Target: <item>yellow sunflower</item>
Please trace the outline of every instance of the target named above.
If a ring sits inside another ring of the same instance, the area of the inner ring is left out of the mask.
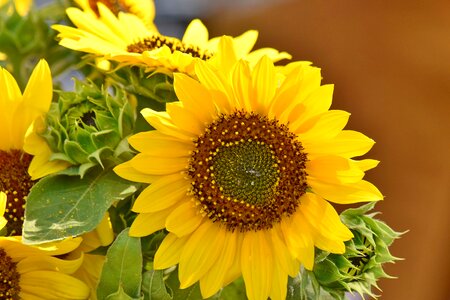
[[[23,221],[25,201],[30,189],[34,183],[27,171],[33,156],[24,152],[24,139],[28,128],[34,120],[43,116],[49,109],[52,97],[52,81],[48,64],[42,59],[34,69],[23,94],[23,96],[15,80],[9,72],[0,67],[0,182],[0,192],[4,192],[7,196],[6,214],[8,234],[20,234]],[[55,172],[66,166],[51,162],[46,165],[41,165],[43,172]],[[38,147],[33,151],[40,151]]]
[[[56,243],[50,243],[38,246],[32,246],[21,244],[21,237],[0,237],[0,299],[51,299],[55,300],[76,299],[88,299],[89,293],[89,288],[81,281],[71,276],[79,267],[82,263],[83,257],[81,256],[73,260],[65,260],[55,257],[60,255],[64,255],[78,246],[82,239],[71,239]]]
[[[100,16],[99,12],[98,3],[101,3],[107,7],[114,15],[118,16],[119,12],[123,12],[133,14],[139,18],[150,28],[154,28],[155,8],[153,0],[74,0],[84,11],[89,13],[95,16]]]
[[[28,13],[33,3],[33,0],[13,0],[15,1],[7,0],[0,0],[0,7],[4,6],[5,5],[10,2],[13,2],[16,10],[19,15],[24,16]]]
[[[203,297],[208,297],[243,274],[248,299],[286,299],[287,276],[297,276],[301,264],[310,271],[314,264],[314,247],[335,253],[345,252],[344,241],[351,239],[353,235],[340,220],[335,210],[326,200],[337,203],[349,203],[382,200],[382,195],[374,185],[362,179],[366,170],[375,167],[378,161],[351,159],[366,153],[373,145],[373,140],[358,132],[343,129],[350,114],[339,110],[329,110],[332,99],[333,85],[321,85],[321,70],[304,63],[295,63],[279,74],[270,59],[264,56],[253,67],[245,60],[234,62],[227,58],[236,56],[232,53],[225,56],[219,68],[201,60],[195,67],[196,80],[184,74],[174,73],[174,88],[180,102],[168,103],[166,113],[145,108],[141,113],[155,130],[136,134],[129,139],[129,143],[140,152],[131,160],[114,168],[116,173],[129,180],[151,184],[136,199],[133,210],[139,214],[130,228],[130,236],[145,236],[164,228],[169,232],[155,255],[154,268],[163,269],[178,264],[181,288],[185,288],[199,281]]]
[[[208,31],[201,21],[197,19],[192,21],[187,28],[182,39],[160,35],[156,27],[150,29],[135,15],[120,12],[116,17],[103,3],[98,3],[99,18],[87,12],[84,12],[76,8],[69,8],[66,12],[71,21],[75,24],[76,28],[63,25],[55,25],[51,27],[59,32],[60,44],[70,49],[94,54],[98,56],[127,64],[140,64],[152,68],[162,68],[192,74],[195,61],[199,59],[207,60],[214,56],[218,49],[218,38],[209,40]],[[253,55],[249,55],[257,39],[257,31],[249,31],[234,39],[234,43],[240,57],[256,57],[266,54],[275,61],[291,57],[289,54],[269,48],[260,49]]]

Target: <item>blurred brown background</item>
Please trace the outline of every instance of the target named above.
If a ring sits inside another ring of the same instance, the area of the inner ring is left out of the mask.
[[[352,113],[348,127],[366,134],[378,142],[367,157],[381,159],[381,164],[367,175],[368,179],[377,185],[386,197],[376,208],[384,213],[380,217],[398,231],[410,230],[404,237],[394,243],[391,253],[406,260],[386,267],[388,273],[400,278],[396,280],[382,280],[379,286],[383,289],[382,300],[420,299],[439,300],[450,299],[450,248],[449,235],[450,187],[450,0],[418,1],[370,1],[306,0],[302,1],[278,1],[260,8],[252,7],[222,10],[206,20],[212,36],[226,34],[237,35],[249,29],[259,29],[260,35],[257,47],[269,46],[290,52],[296,60],[308,60],[323,69],[324,83],[335,83],[335,92],[333,108],[346,110]]]

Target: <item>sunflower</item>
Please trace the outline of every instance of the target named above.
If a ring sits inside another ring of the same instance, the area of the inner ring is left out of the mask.
[[[296,277],[301,264],[310,271],[314,264],[314,246],[332,253],[344,253],[344,242],[352,238],[352,233],[340,220],[337,213],[328,201],[343,204],[378,200],[383,197],[376,187],[363,179],[365,171],[376,166],[377,161],[351,159],[368,152],[375,142],[361,133],[343,129],[350,114],[340,110],[329,110],[332,99],[333,85],[321,85],[321,70],[306,63],[295,63],[279,71],[265,55],[253,67],[245,60],[231,60],[236,54],[230,53],[224,56],[217,68],[207,62],[200,61],[194,68],[198,81],[182,73],[174,73],[174,88],[179,101],[167,104],[167,112],[159,112],[146,108],[141,113],[155,130],[136,134],[129,139],[129,143],[140,152],[131,160],[114,168],[117,174],[131,181],[151,183],[137,198],[133,208],[138,214],[130,229],[131,236],[146,236],[164,228],[169,232],[160,246],[154,258],[154,269],[164,269],[178,264],[181,289],[199,281],[203,298],[209,297],[242,274],[249,299],[286,299],[287,276]]]
[[[119,12],[123,12],[133,14],[139,18],[150,28],[154,27],[155,10],[154,1],[152,0],[74,0],[84,11],[89,13],[95,16],[100,16],[99,12],[98,3],[101,3],[107,7],[114,15],[118,16]]]
[[[56,243],[50,243],[39,246],[32,246],[21,244],[21,237],[0,237],[0,279],[0,299],[52,299],[56,300],[65,299],[87,299],[89,295],[89,288],[81,281],[70,275],[77,270],[82,262],[83,257],[81,256],[73,260],[65,260],[55,257],[68,253],[79,245],[81,239],[71,239]]]
[[[52,97],[52,81],[48,64],[42,59],[34,69],[23,94],[23,96],[15,80],[9,72],[0,67],[0,113],[0,192],[4,192],[7,196],[6,214],[8,234],[16,234],[21,232],[24,213],[25,200],[34,182],[28,174],[27,170],[33,157],[28,153],[24,152],[24,139],[28,128],[34,120],[43,116],[49,109]],[[54,172],[66,166],[52,162],[45,165],[40,165],[43,172]],[[41,151],[37,147],[34,151]]]
[[[16,10],[19,15],[24,16],[28,13],[33,3],[33,0],[14,0],[13,2]],[[1,7],[10,2],[12,1],[8,0],[0,0],[0,7]]]
[[[103,58],[110,59],[127,64],[137,64],[145,66],[151,69],[161,68],[188,73],[193,73],[195,59],[209,60],[218,50],[218,39],[209,39],[208,31],[201,21],[197,19],[192,21],[187,28],[182,39],[161,35],[156,28],[148,28],[138,16],[120,12],[116,17],[103,3],[98,3],[99,18],[91,14],[72,7],[66,10],[68,16],[77,28],[63,25],[53,25],[52,28],[59,31],[60,45],[75,50],[94,54]],[[249,54],[257,39],[257,31],[248,31],[238,37],[234,38],[235,47],[240,50],[238,54],[243,57]],[[280,53],[274,49],[265,48],[257,50],[256,55],[267,54],[275,61],[291,57],[285,52]],[[250,54],[250,58],[255,57]]]

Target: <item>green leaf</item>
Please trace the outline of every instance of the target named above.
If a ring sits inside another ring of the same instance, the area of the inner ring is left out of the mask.
[[[119,234],[114,242],[108,250],[105,262],[97,289],[97,294],[98,300],[109,299],[141,299],[141,294],[140,289],[142,277],[142,259],[140,239],[128,236],[129,227]],[[115,298],[116,297],[125,297],[125,293],[130,298]]]
[[[218,299],[223,300],[248,299],[246,297],[246,292],[244,282],[241,276],[240,278],[239,278],[222,289],[219,295]]]
[[[134,193],[141,184],[127,181],[116,175],[111,169],[105,170],[94,168],[81,179],[77,176],[73,176],[57,174],[43,178],[33,186],[28,196],[26,205],[25,220],[23,227],[23,242],[27,244],[35,244],[59,240],[73,236],[77,236],[95,229],[112,203],[123,199]]]
[[[119,286],[119,291],[115,292],[117,293],[110,294],[110,295],[106,297],[106,300],[139,300],[143,299],[143,297],[137,298],[133,298],[126,294],[121,286],[120,288]]]
[[[165,285],[163,278],[163,270],[151,270],[143,273],[142,285],[142,289],[144,296],[144,300],[171,300],[172,296],[168,292]]]
[[[198,283],[197,283],[187,288],[183,289],[179,289],[180,283],[178,279],[178,274],[177,270],[176,270],[171,273],[169,277],[166,281],[167,286],[173,291],[173,300],[193,300],[204,299],[201,295],[200,288]]]

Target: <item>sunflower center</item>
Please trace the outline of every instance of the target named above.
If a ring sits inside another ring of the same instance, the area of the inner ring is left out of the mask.
[[[173,52],[176,51],[191,55],[193,57],[199,58],[203,60],[209,59],[212,55],[196,46],[186,44],[177,39],[169,37],[159,35],[155,35],[150,37],[145,38],[138,42],[127,46],[127,51],[135,53],[142,53],[145,51],[149,51],[161,48],[165,45]]]
[[[132,11],[131,10],[130,6],[126,4],[126,1],[120,0],[89,0],[89,4],[90,8],[94,11],[97,16],[100,16],[98,8],[97,3],[101,3],[105,5],[115,16],[118,16],[119,12],[124,12],[128,13]]]
[[[19,282],[20,284],[20,275],[18,272],[16,267],[17,263],[13,262],[10,256],[5,252],[3,248],[0,248],[0,299],[11,300],[19,300],[20,287]]]
[[[7,201],[5,213],[5,217],[8,222],[6,227],[7,229],[8,235],[14,235],[21,234],[24,215],[25,202],[31,188],[35,183],[28,174],[27,170],[31,162],[32,156],[20,150],[13,149],[7,152],[0,150],[0,191],[4,192],[7,196]]]
[[[216,178],[217,184],[225,196],[242,199],[246,202],[252,204],[262,204],[266,201],[270,200],[275,190],[275,186],[278,180],[278,170],[274,152],[267,145],[262,142],[256,141],[249,140],[241,142],[239,141],[226,143],[225,145],[217,148],[214,154],[211,168]]]
[[[300,142],[296,140],[295,134],[291,133],[286,126],[259,114],[237,111],[231,114],[222,115],[207,127],[204,133],[194,142],[195,148],[191,157],[188,174],[192,181],[192,190],[200,210],[214,222],[220,222],[231,231],[237,230],[244,231],[270,229],[283,218],[294,213],[300,203],[300,198],[306,191],[306,179],[305,164],[307,157]]]

